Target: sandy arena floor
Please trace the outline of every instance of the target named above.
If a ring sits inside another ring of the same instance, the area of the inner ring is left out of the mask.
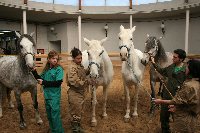
[[[139,114],[138,118],[131,118],[128,124],[124,122],[125,108],[126,105],[124,100],[122,100],[122,96],[123,92],[121,76],[121,67],[114,67],[115,72],[114,79],[112,83],[108,92],[108,96],[107,109],[108,118],[103,120],[101,116],[102,110],[102,101],[103,103],[102,94],[102,87],[99,87],[97,91],[97,97],[98,103],[96,107],[97,120],[98,122],[97,127],[90,127],[91,109],[90,94],[86,98],[84,114],[82,120],[82,124],[84,128],[86,133],[156,133],[159,129],[159,110],[156,110],[155,116],[150,117],[148,113],[150,105],[150,99],[146,92],[142,88],[139,93],[138,114]],[[48,123],[45,110],[44,103],[43,93],[40,92],[40,87],[38,87],[38,94],[39,110],[42,118],[44,122],[42,125],[37,125],[34,118],[34,110],[32,104],[31,97],[29,93],[25,93],[22,95],[22,99],[24,107],[24,117],[27,125],[27,129],[23,130],[19,130],[19,117],[15,102],[15,109],[9,109],[7,103],[3,103],[3,118],[0,119],[0,125],[1,133],[46,133],[48,129]],[[63,125],[66,133],[70,133],[70,125],[69,121],[68,108],[67,89],[66,84],[63,84],[61,104],[62,108],[62,115]],[[144,79],[143,84],[148,90],[150,93],[149,76],[147,70],[144,75]],[[131,91],[131,115],[133,112],[133,104],[134,88]]]

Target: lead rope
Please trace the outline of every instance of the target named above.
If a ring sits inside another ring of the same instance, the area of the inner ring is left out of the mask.
[[[171,98],[173,99],[173,96],[167,87],[165,81],[164,83],[164,79],[163,81],[159,75],[158,77],[160,81],[163,85],[164,87],[167,91]],[[154,66],[151,59],[152,56],[150,56],[149,61],[150,61],[152,65],[154,70],[155,70],[156,73],[159,73],[155,67]]]
[[[147,90],[141,83],[135,74],[133,69],[132,68],[131,64],[129,64],[131,63],[127,61],[127,63],[130,68],[130,69],[132,72],[134,76],[137,81],[137,82],[141,87],[141,89],[142,87],[151,99],[151,107],[153,110],[158,109],[159,109],[159,105],[156,105],[154,101],[156,99],[154,98],[153,98],[149,92]]]

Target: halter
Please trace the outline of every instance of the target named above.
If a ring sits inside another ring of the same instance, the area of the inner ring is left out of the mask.
[[[158,46],[157,41],[158,40],[154,39],[155,43],[155,47],[156,49],[151,53],[148,51],[144,51],[144,53],[146,53],[150,55],[151,57],[157,50],[158,52]]]
[[[100,67],[100,64],[97,63],[93,61],[90,61],[89,64],[89,68],[90,68],[92,64],[96,65],[99,71]],[[99,55],[100,57],[104,52],[104,50],[102,50]],[[89,56],[89,53],[88,54]]]
[[[29,52],[28,52],[23,55],[24,57],[29,54],[33,56],[34,58],[34,54]]]
[[[128,52],[128,58],[130,56],[130,52],[131,46],[130,48],[125,45],[123,45],[119,46],[120,51],[124,46],[127,50]]]

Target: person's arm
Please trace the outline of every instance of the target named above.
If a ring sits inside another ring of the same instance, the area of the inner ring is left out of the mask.
[[[36,69],[32,70],[34,71],[31,71],[33,75],[35,78],[36,79],[42,79],[40,75],[38,74]]]
[[[76,67],[72,66],[70,66],[68,70],[67,79],[68,77],[68,82],[69,84],[74,86],[77,87],[83,87],[86,81],[86,79],[82,79],[82,78],[78,76],[77,69]]]
[[[152,69],[154,69],[159,72],[162,76],[168,77],[167,72],[169,68],[167,67],[163,68],[162,69],[160,65],[156,64],[153,57],[151,57],[152,68],[153,66],[154,68]]]
[[[156,99],[153,101],[157,104],[167,104],[170,105],[175,103],[171,100],[164,100],[160,99]]]
[[[198,94],[197,89],[196,89],[192,86],[190,86],[186,84],[185,83],[182,87],[176,94],[172,100],[175,104],[179,104],[180,106],[180,104],[189,105],[193,105],[198,103],[199,99],[198,95],[196,94]]]
[[[57,67],[56,76],[56,80],[54,81],[49,81],[43,80],[41,81],[41,85],[44,85],[44,87],[57,87],[61,86],[61,85],[63,81],[63,73],[64,73],[62,68],[60,66],[58,69]]]
[[[58,87],[62,84],[63,80],[53,81],[49,81],[43,80],[42,82],[42,86],[43,85],[46,87]]]

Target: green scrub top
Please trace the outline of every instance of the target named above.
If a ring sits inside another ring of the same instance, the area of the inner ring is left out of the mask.
[[[48,81],[54,81],[63,80],[63,78],[64,72],[62,67],[60,66],[52,68],[51,68],[48,70],[42,73],[41,76],[42,79]],[[47,99],[60,98],[61,96],[61,86],[57,87],[47,87],[43,86],[44,96],[45,99]]]

